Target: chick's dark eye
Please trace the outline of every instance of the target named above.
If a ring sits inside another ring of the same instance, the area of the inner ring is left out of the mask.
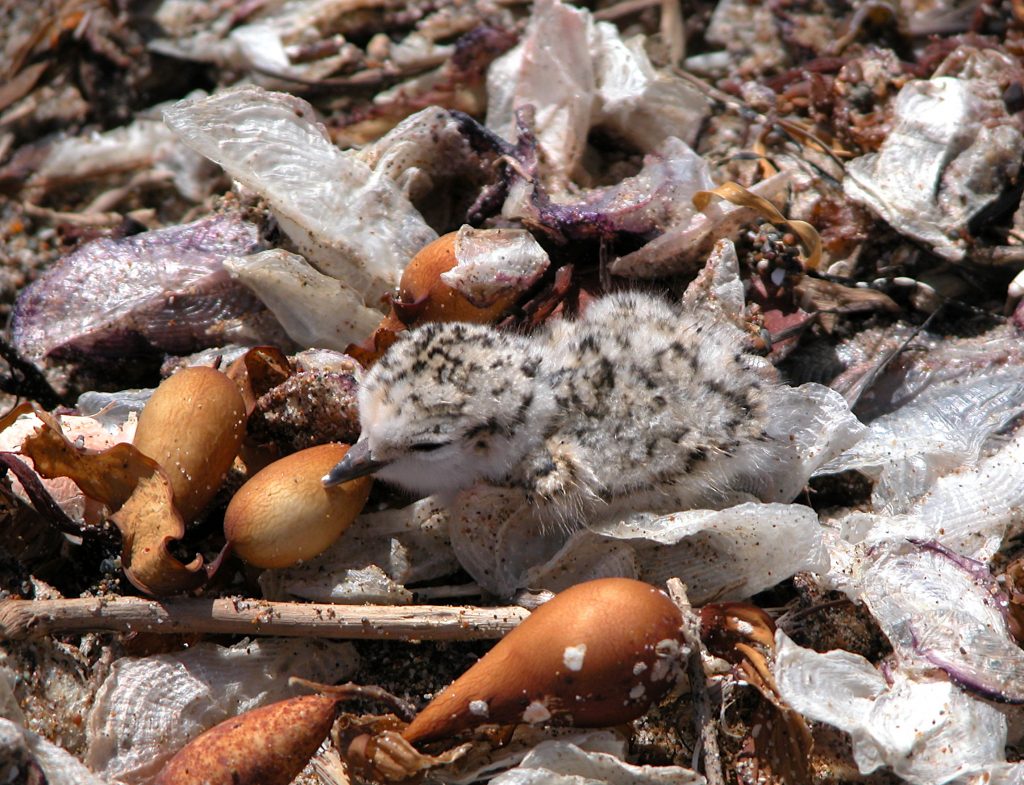
[[[450,442],[426,442],[422,443],[418,443],[410,445],[410,450],[417,452],[431,452],[447,445]]]

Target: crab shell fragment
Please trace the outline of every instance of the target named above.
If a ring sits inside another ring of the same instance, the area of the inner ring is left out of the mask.
[[[538,609],[423,709],[402,733],[412,743],[433,742],[483,724],[538,723],[549,722],[586,727],[613,726],[637,718],[670,690],[681,667],[682,613],[663,592],[643,582],[619,577],[584,582],[564,591]]]

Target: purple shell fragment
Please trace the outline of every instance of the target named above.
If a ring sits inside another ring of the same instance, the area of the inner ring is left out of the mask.
[[[225,257],[251,253],[261,248],[257,227],[235,214],[225,214],[117,240],[101,239],[87,244],[65,257],[21,294],[15,306],[12,326],[14,346],[24,356],[35,361],[48,357],[63,359],[105,359],[157,351],[181,354],[233,342],[251,344],[272,340],[280,329],[256,297],[230,276],[221,263]]]
[[[916,667],[927,664],[938,668],[967,691],[1001,702],[1024,703],[1024,652],[1010,636],[1005,620],[1006,599],[984,565],[956,554],[943,547],[930,543],[924,546],[907,545],[902,552],[890,551],[881,555],[864,576],[862,597],[890,641],[901,660]]]

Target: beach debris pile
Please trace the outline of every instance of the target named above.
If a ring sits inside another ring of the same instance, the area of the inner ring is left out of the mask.
[[[326,0],[242,4],[164,0],[145,12],[102,1],[9,9],[0,101],[0,300],[11,320],[0,346],[0,387],[10,404],[0,422],[0,780],[75,783],[307,782],[680,783],[1014,783],[1024,780],[1024,555],[1020,543],[1024,486],[1024,177],[1024,9],[1018,1],[768,5],[747,0],[679,3],[342,3]],[[481,484],[453,496],[412,497],[367,476],[329,489],[320,480],[359,438],[358,390],[365,374],[405,332],[432,321],[474,322],[525,334],[583,313],[600,296],[622,289],[653,291],[732,320],[783,380],[764,437],[781,446],[758,468],[710,490],[698,509],[611,508],[578,526],[549,526],[518,488]]]

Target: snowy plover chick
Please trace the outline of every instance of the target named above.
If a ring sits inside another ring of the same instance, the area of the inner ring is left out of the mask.
[[[732,488],[732,480],[758,469],[770,451],[761,449],[771,390],[777,383],[773,366],[748,350],[745,332],[712,309],[685,308],[641,293],[618,293],[594,301],[577,320],[552,321],[530,336],[464,323],[431,323],[402,335],[364,379],[358,394],[362,432],[357,444],[323,480],[328,486],[369,473],[416,493],[449,495],[478,483],[522,489],[543,522],[584,524],[593,513],[626,500],[635,510],[670,511],[707,503]]]

